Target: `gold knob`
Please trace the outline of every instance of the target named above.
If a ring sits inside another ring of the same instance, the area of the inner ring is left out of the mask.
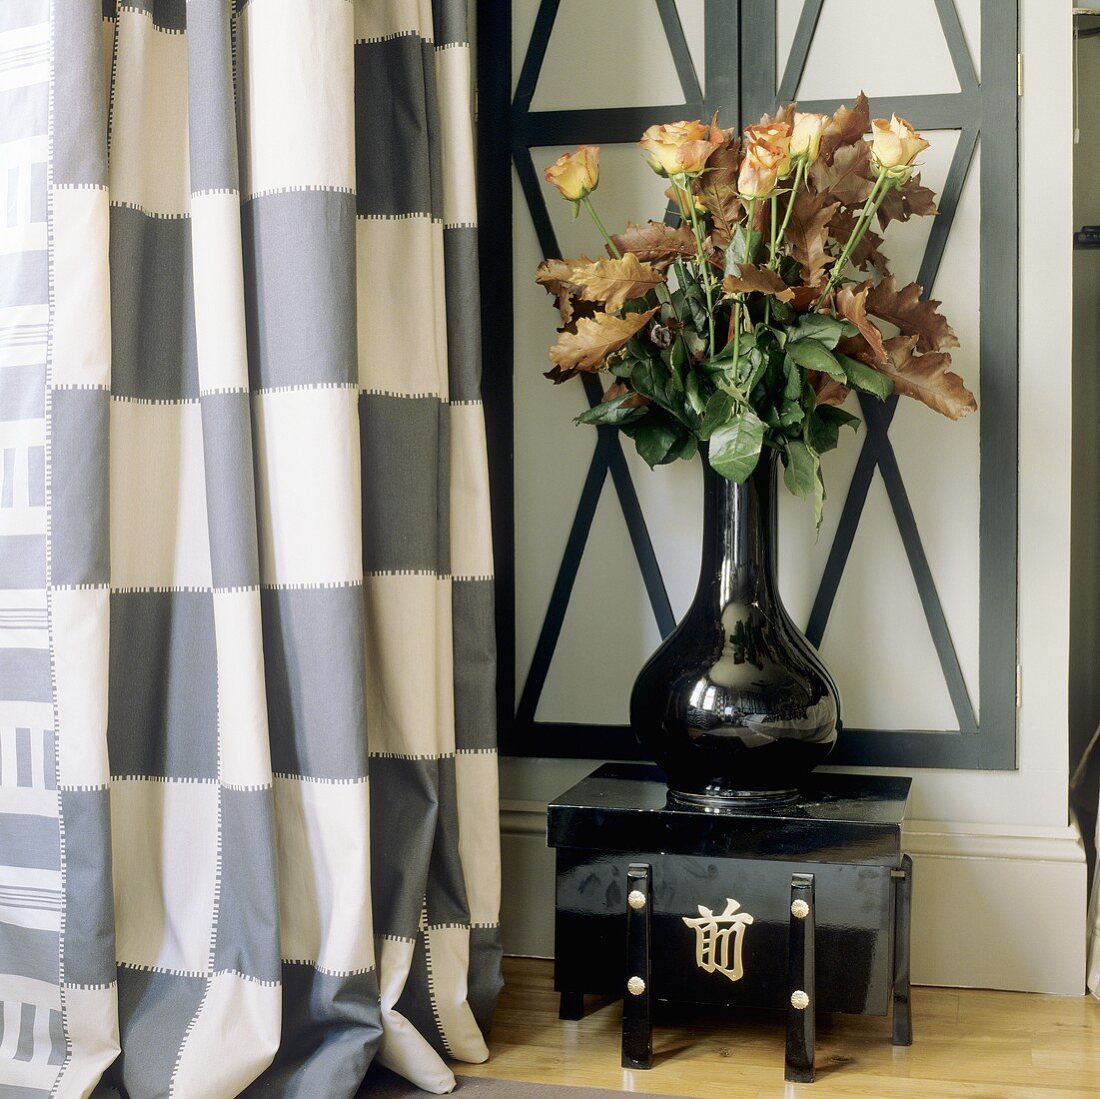
[[[634,890],[629,893],[627,900],[630,907],[635,910],[639,910],[644,908],[646,904],[645,894],[638,890]]]
[[[790,1001],[792,1006],[799,1010],[804,1010],[809,1006],[810,1000],[808,994],[802,990],[796,990],[791,994]]]
[[[646,989],[646,982],[639,976],[635,975],[630,977],[627,983],[627,988],[630,994],[636,996],[641,995]]]
[[[797,918],[802,919],[806,918],[810,911],[808,903],[804,900],[798,899],[791,903],[791,913]]]

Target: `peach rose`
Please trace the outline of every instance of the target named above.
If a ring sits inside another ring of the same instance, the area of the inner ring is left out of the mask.
[[[738,180],[738,191],[743,199],[755,199],[767,197],[775,190],[778,180],[778,171],[774,163],[767,163],[758,156],[759,146],[753,146],[747,150],[741,163]],[[767,160],[773,159],[768,155]]]
[[[545,170],[544,179],[558,188],[563,197],[574,202],[578,202],[596,189],[599,179],[599,159],[600,149],[596,146],[582,146],[572,153],[564,154]]]
[[[919,135],[907,121],[894,115],[889,122],[883,119],[872,120],[872,156],[878,168],[885,171],[891,178],[903,182],[911,175],[913,161],[920,152],[929,147],[929,143]]]
[[[794,124],[789,147],[792,157],[803,157],[811,163],[817,159],[822,135],[830,120],[828,115],[817,113],[795,113]]]
[[[789,174],[791,166],[791,146],[792,129],[787,123],[774,122],[769,124],[760,124],[748,127],[745,131],[745,143],[746,153],[752,153],[761,164],[768,168],[775,168],[778,178],[782,178]]]
[[[713,124],[707,124],[694,119],[667,124],[650,126],[645,132],[639,142],[651,167],[660,175],[666,177],[679,175],[698,176],[703,170],[707,161],[713,152],[727,142],[731,133]]]

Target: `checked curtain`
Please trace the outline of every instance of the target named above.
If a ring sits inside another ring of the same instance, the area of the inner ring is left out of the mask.
[[[475,216],[465,0],[10,0],[0,4],[0,1001],[0,1096],[353,1097],[373,1057],[435,1093],[454,1087],[447,1059],[484,1060],[486,1028],[499,985],[497,797],[493,721],[492,570],[477,326]]]

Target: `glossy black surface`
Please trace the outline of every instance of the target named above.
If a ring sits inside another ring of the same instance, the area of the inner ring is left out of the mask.
[[[684,803],[671,798],[657,767],[631,763],[605,764],[548,805],[548,838],[551,846],[599,849],[603,851],[657,851],[729,858],[739,857],[897,865],[901,855],[901,825],[912,780],[903,776],[851,775],[819,772],[805,777],[796,801],[772,805],[745,803],[721,809]]]
[[[652,997],[657,1000],[786,1010],[790,995],[788,966],[793,875],[814,875],[814,1004],[818,1010],[885,1015],[894,996],[907,1003],[909,878],[896,876],[908,864],[902,852],[900,826],[911,781],[905,777],[815,774],[796,803],[719,812],[672,802],[655,768],[634,764],[606,764],[549,805],[549,841],[557,850],[555,986],[569,997],[570,1014],[579,1009],[578,992],[621,994],[628,974],[627,900],[631,864],[648,864]],[[683,921],[704,906],[719,913],[731,897],[754,919],[743,936],[743,974],[736,982],[697,965],[695,932]]]
[[[667,774],[670,791],[682,798],[718,805],[737,799],[779,799],[793,795],[801,779],[828,756],[835,744],[839,722],[839,696],[833,680],[814,649],[788,615],[778,595],[775,576],[776,526],[776,460],[766,456],[745,484],[738,485],[716,475],[704,459],[704,532],[699,584],[691,608],[639,674],[631,697],[631,723],[637,737]]]

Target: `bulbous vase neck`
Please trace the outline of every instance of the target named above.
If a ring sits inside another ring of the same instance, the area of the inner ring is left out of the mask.
[[[704,513],[702,554],[699,585],[694,602],[720,609],[732,604],[749,605],[775,601],[775,564],[777,521],[775,494],[776,456],[774,450],[766,449],[751,476],[742,485],[732,482],[713,471],[704,453]]]

